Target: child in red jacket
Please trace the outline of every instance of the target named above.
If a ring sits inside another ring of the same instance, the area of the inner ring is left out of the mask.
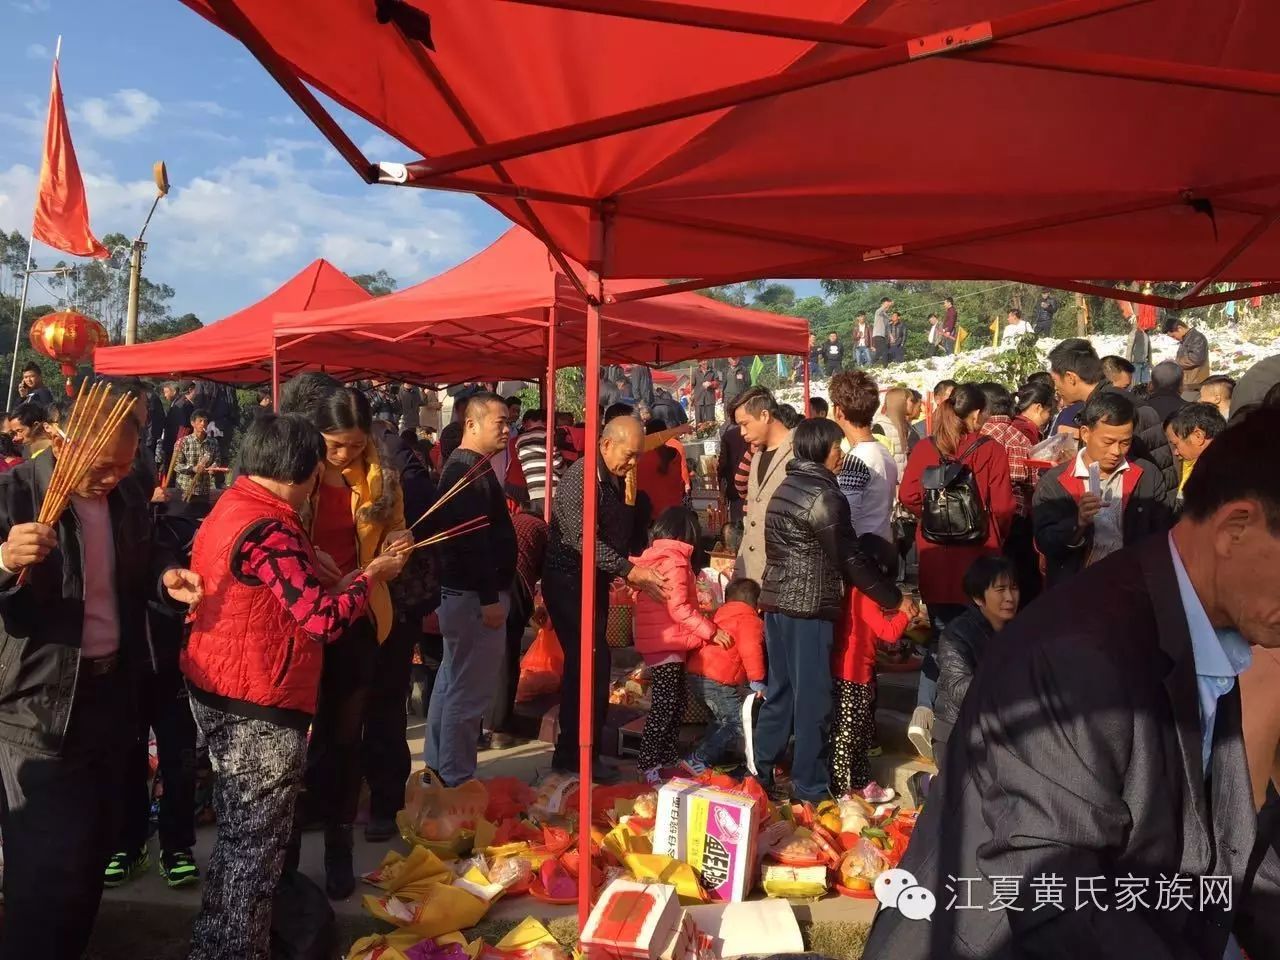
[[[830,752],[830,781],[832,793],[838,797],[853,792],[872,803],[888,802],[895,792],[872,781],[868,753],[874,737],[875,661],[877,640],[888,645],[900,641],[909,624],[907,613],[900,611],[888,616],[873,600],[853,588],[846,596],[841,622],[837,627],[831,658],[833,685],[833,707]]]
[[[757,609],[760,587],[755,580],[741,578],[731,582],[725,589],[725,602],[715,613],[713,622],[733,639],[733,647],[705,646],[691,653],[686,667],[691,694],[706,705],[713,718],[704,738],[684,761],[684,766],[696,774],[722,762],[729,750],[742,735],[743,686],[749,683],[753,691],[764,694],[766,673],[763,622]]]
[[[666,578],[666,601],[660,602],[639,593],[634,610],[634,644],[649,668],[651,705],[644,727],[638,761],[648,781],[655,784],[660,781],[660,768],[674,765],[679,759],[678,735],[685,704],[685,662],[689,653],[712,643],[728,648],[733,640],[699,611],[694,574],[694,554],[702,533],[696,514],[686,507],[673,507],[663,512],[650,528],[650,545],[634,563],[656,570]]]

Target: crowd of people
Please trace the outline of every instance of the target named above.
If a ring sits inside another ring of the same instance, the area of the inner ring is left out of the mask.
[[[0,480],[0,748],[6,911],[0,956],[79,957],[88,941],[104,885],[124,884],[148,867],[148,742],[154,733],[164,790],[159,812],[160,871],[173,887],[201,880],[192,848],[197,739],[210,758],[218,832],[190,950],[196,958],[266,958],[273,905],[283,875],[296,870],[304,827],[322,829],[326,894],[338,900],[354,892],[353,832],[363,785],[370,793],[367,839],[393,837],[411,762],[404,734],[415,652],[439,665],[425,704],[427,764],[447,787],[475,777],[480,746],[510,732],[521,646],[539,589],[566,657],[553,768],[611,783],[620,773],[599,756],[612,669],[606,630],[611,588],[619,579],[635,590],[634,643],[650,670],[652,703],[640,746],[640,774],[651,782],[741,762],[773,796],[812,801],[854,793],[874,804],[894,795],[872,778],[878,653],[906,656],[911,626],[928,630],[909,739],[940,768],[906,863],[940,889],[946,866],[973,868],[978,836],[1004,868],[1094,864],[1104,849],[1122,860],[1144,856],[1120,821],[1140,819],[1163,867],[1188,867],[1159,791],[1188,789],[1172,769],[1185,725],[1162,700],[1159,655],[1184,665],[1173,711],[1201,708],[1205,766],[1215,783],[1231,781],[1241,713],[1233,679],[1245,669],[1249,643],[1276,646],[1274,603],[1255,594],[1276,572],[1275,397],[1240,408],[1230,378],[1208,376],[1197,344],[1138,384],[1131,364],[1070,338],[1049,353],[1049,369],[1019,384],[939,382],[931,398],[840,368],[805,415],[777,401],[735,357],[724,377],[702,363],[691,386],[723,392],[729,420],[720,438],[719,478],[728,511],[723,529],[702,529],[679,434],[689,430],[640,367],[614,369],[597,448],[588,452],[571,416],[523,406],[491,384],[466,384],[434,443],[404,417],[421,397],[384,383],[345,385],[321,374],[302,374],[240,416],[231,390],[211,385],[116,383],[139,400],[52,526],[35,521],[65,439],[66,408],[24,374],[28,397],[11,415]],[[579,736],[585,471],[597,472],[591,770],[580,770]],[[714,541],[736,555],[716,611],[701,609],[694,582]],[[878,922],[867,956],[929,956],[918,931]],[[681,748],[680,720],[687,698],[703,703],[713,720],[691,748]],[[871,325],[869,351],[894,349],[892,301],[884,303],[884,334]],[[1031,857],[1005,821],[1057,845]],[[747,754],[741,753],[746,698],[760,701]],[[1140,735],[1155,757],[1150,772],[1127,751]],[[949,812],[972,833],[948,846]],[[1152,808],[1120,815],[1137,790]],[[956,937],[992,934],[964,922]],[[426,538],[465,528],[426,550]],[[919,596],[906,584],[913,556]]]

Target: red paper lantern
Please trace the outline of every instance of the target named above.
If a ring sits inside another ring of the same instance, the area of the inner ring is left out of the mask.
[[[91,357],[96,348],[109,342],[107,331],[99,322],[70,309],[55,312],[44,316],[35,321],[28,336],[33,349],[60,364],[62,372],[66,378],[66,391],[68,396],[72,395],[71,379],[74,375],[78,363]]]

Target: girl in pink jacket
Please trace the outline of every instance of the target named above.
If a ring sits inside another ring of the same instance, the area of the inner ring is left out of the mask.
[[[685,701],[685,662],[689,653],[708,643],[731,647],[732,639],[699,611],[694,574],[694,555],[702,533],[696,514],[686,507],[673,507],[663,512],[650,528],[650,545],[634,563],[654,569],[666,578],[666,601],[661,603],[643,594],[637,596],[634,611],[634,644],[649,667],[651,706],[646,719],[639,756],[639,765],[649,783],[661,782],[660,768],[676,765],[680,756],[678,737]]]

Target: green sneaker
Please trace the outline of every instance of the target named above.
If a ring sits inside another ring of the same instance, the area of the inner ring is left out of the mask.
[[[113,888],[121,886],[143,873],[149,866],[149,850],[144,846],[141,850],[133,854],[126,852],[118,852],[111,857],[104,873],[104,887]]]
[[[170,888],[179,888],[197,883],[200,877],[200,873],[190,849],[171,851],[162,852],[159,863],[159,870]]]

